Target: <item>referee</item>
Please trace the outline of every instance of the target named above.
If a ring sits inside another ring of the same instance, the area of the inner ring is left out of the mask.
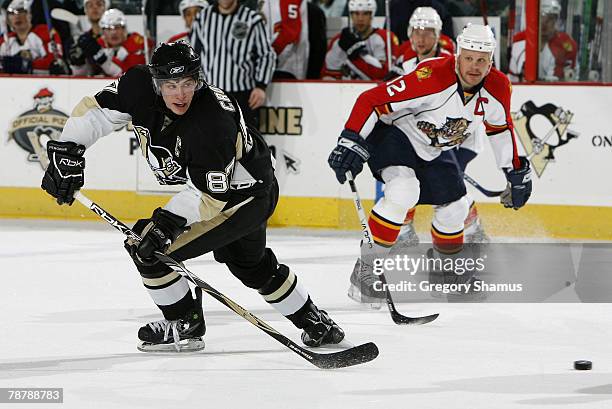
[[[276,66],[276,56],[262,18],[258,13],[238,3],[238,0],[218,0],[218,2],[203,9],[192,26],[191,43],[196,51],[200,53],[205,81],[219,87],[236,98],[247,122],[258,128],[258,118],[255,111],[265,102],[267,86],[271,80]]]

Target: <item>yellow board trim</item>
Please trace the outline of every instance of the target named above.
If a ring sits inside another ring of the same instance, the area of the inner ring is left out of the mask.
[[[528,205],[518,211],[507,209],[496,203],[477,203],[478,211],[487,233],[493,236],[516,237],[548,237],[559,239],[612,240],[612,207],[551,205]],[[356,230],[360,229],[353,201],[349,199],[306,197],[281,197],[276,210],[268,225],[278,227],[306,227]],[[74,220],[97,220],[98,217],[76,202],[71,206],[58,206],[53,199],[39,188],[16,188],[0,187],[0,218],[36,218]],[[88,190],[83,193],[122,221],[129,222],[150,216],[155,208],[162,206],[170,199],[169,195],[151,195],[125,191]],[[432,206],[418,206],[415,218],[415,226],[418,232],[428,232],[431,227]],[[364,207],[369,211],[373,204],[373,200],[364,200]]]

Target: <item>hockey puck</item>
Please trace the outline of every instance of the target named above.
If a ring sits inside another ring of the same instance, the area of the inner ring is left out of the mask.
[[[579,370],[591,370],[592,368],[592,362],[587,360],[576,360],[578,361],[574,361],[574,369]]]

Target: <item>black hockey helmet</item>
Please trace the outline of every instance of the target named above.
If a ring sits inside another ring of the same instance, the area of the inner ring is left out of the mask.
[[[156,48],[148,65],[149,70],[152,76],[155,87],[159,94],[160,83],[166,80],[178,79],[186,77],[197,77],[198,83],[197,89],[201,88],[204,84],[200,58],[195,51],[189,44],[180,41],[172,43],[163,43]]]

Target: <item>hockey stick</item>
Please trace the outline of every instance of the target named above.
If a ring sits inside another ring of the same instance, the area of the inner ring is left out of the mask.
[[[480,0],[480,8],[483,19],[483,22],[485,26],[488,25],[488,13],[486,0]]]
[[[0,27],[2,31],[3,38],[4,42],[8,45],[8,18],[6,9],[2,8],[0,11],[2,19],[2,23]]]
[[[273,328],[268,324],[215,289],[186,268],[183,264],[160,252],[155,252],[155,256],[162,262],[176,271],[183,274],[198,287],[258,328],[300,356],[319,368],[326,369],[339,368],[353,366],[371,361],[377,357],[379,352],[377,346],[371,342],[363,344],[338,352],[324,354],[312,352],[300,346]],[[140,241],[140,237],[127,226],[107,212],[103,208],[86,197],[79,191],[73,197],[113,227],[133,240]]]
[[[59,46],[55,40],[54,36],[56,32],[52,25],[49,9],[48,0],[42,0],[43,12],[46,23],[48,29],[49,37],[49,43],[52,49],[52,53],[55,61],[58,61],[64,71],[63,74],[68,74],[69,72],[68,68],[66,64],[59,54]]]
[[[499,197],[503,192],[503,190],[499,191],[492,191],[485,188],[467,174],[463,172],[457,159],[454,152],[449,151],[451,157],[460,175],[462,175],[463,179],[474,187],[484,195],[488,197]]]
[[[485,188],[467,174],[463,173],[463,179],[469,183],[484,195],[488,197],[499,197],[503,192],[503,190],[499,191],[492,191]]]
[[[408,317],[399,313],[396,308],[388,288],[385,276],[382,272],[378,277],[385,288],[386,301],[392,320],[399,325],[420,325],[428,323],[436,319],[440,314],[435,314],[422,317]],[[346,176],[353,194],[353,199],[362,229],[364,244],[372,248],[373,244],[372,234],[368,225],[368,220],[362,205],[362,203],[353,178],[352,174],[349,170],[346,174]]]
[[[67,10],[59,8],[55,8],[50,11],[51,17],[57,20],[66,22],[73,25],[79,25],[79,20],[78,16]]]
[[[347,367],[361,364],[374,360],[379,354],[376,344],[370,342],[346,349],[342,351],[327,354],[315,353],[300,346],[273,328],[268,324],[215,289],[186,268],[183,264],[160,252],[155,252],[155,256],[162,262],[183,275],[198,287],[276,340],[317,367],[323,369],[330,369]],[[136,241],[141,241],[140,237],[127,226],[109,213],[100,206],[89,199],[78,190],[73,197],[113,227],[128,237]],[[43,170],[47,168],[49,161],[42,148],[40,143],[32,143],[34,149],[37,154]],[[33,132],[28,132],[31,143],[37,135]]]
[[[141,12],[143,23],[143,29],[144,45],[145,63],[149,65],[149,47],[148,42],[149,38],[148,33],[148,23],[146,14],[145,10],[147,1],[143,0],[141,6]]]

